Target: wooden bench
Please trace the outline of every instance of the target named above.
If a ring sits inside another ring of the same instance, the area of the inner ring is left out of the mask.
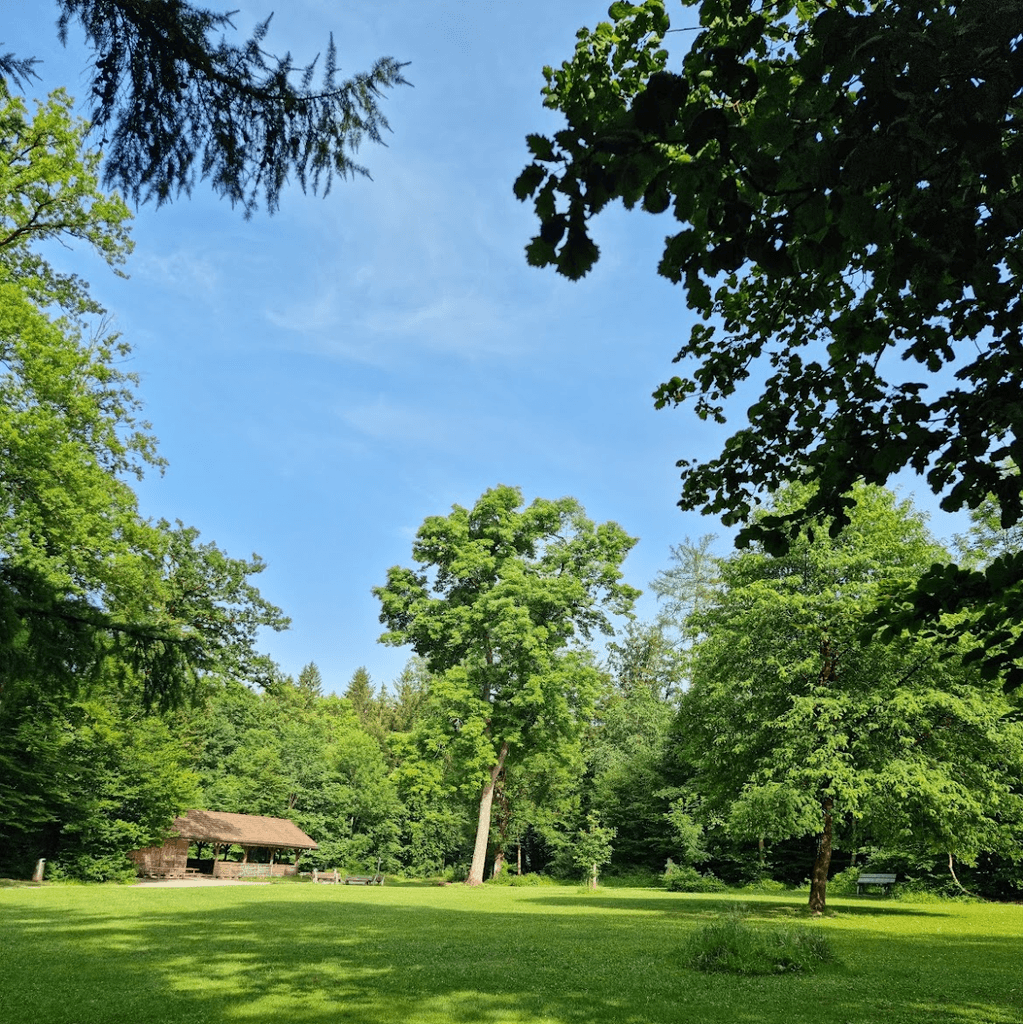
[[[328,883],[352,885],[382,885],[384,881],[384,875],[379,873],[372,875],[358,875],[340,876],[336,868],[329,872],[321,873],[316,869],[312,870],[312,882],[317,883]]]
[[[857,885],[857,896],[861,891],[861,886],[868,885],[879,885],[884,887],[887,892],[896,881],[896,874],[880,873],[864,873],[858,876]]]

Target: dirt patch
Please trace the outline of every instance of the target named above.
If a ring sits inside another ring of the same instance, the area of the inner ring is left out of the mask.
[[[190,878],[168,879],[145,879],[136,883],[136,887],[157,887],[161,888],[176,887],[236,886],[248,886],[254,884],[266,883],[269,879],[226,879],[207,877],[192,877]]]

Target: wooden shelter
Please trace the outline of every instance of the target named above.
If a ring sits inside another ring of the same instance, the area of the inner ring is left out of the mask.
[[[193,842],[211,845],[213,849],[213,877],[241,877],[261,875],[283,876],[297,873],[302,850],[317,849],[317,844],[290,820],[270,817],[191,809],[187,814],[174,820],[170,837],[162,846],[145,848],[128,854],[142,875],[162,877],[184,877],[188,872],[188,847]],[[244,858],[240,861],[220,860],[221,854],[234,845],[242,846]],[[250,863],[249,854],[254,849],[269,850],[269,864]],[[294,851],[294,864],[276,863],[276,859],[283,850]]]

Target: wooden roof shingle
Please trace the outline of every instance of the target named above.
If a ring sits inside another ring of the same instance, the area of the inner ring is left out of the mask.
[[[174,820],[172,833],[184,838],[206,842],[229,843],[252,847],[302,849],[317,849],[318,845],[289,819],[202,810],[190,810],[185,815]]]

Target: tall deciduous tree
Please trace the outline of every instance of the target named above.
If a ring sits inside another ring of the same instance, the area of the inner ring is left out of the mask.
[[[1003,720],[1012,707],[993,683],[982,683],[919,639],[899,638],[888,644],[860,641],[861,623],[885,585],[917,574],[939,554],[916,513],[882,489],[859,487],[851,494],[850,523],[835,536],[799,534],[784,557],[771,556],[758,547],[721,561],[721,592],[693,621],[702,634],[694,652],[692,689],[682,698],[677,726],[684,757],[696,769],[688,784],[705,800],[705,810],[726,820],[733,835],[750,840],[814,836],[816,845],[809,906],[818,912],[824,909],[830,857],[839,827],[860,821],[895,845],[901,833],[925,837],[931,852],[972,863],[982,850],[1013,850],[1022,820],[1018,788],[1020,725]],[[773,510],[782,515],[806,500],[802,493],[780,493]]]
[[[998,500],[1003,528],[1023,519],[1023,479],[1000,471],[1003,459],[1023,456],[1019,394],[1023,384],[1023,85],[1019,72],[1023,10],[1017,0],[775,0],[682,0],[682,6],[698,8],[699,29],[682,60],[673,60],[665,43],[670,23],[662,0],[611,4],[610,21],[580,33],[573,59],[546,72],[545,105],[565,114],[569,126],[552,137],[529,136],[533,161],[515,183],[518,198],[532,198],[542,227],[526,251],[530,262],[578,279],[598,260],[588,222],[613,200],[674,218],[657,272],[684,285],[688,306],[698,316],[676,358],[684,369],[655,390],[657,407],[692,402],[699,417],[724,423],[727,399],[753,375],[766,377],[740,428],[709,461],[682,459],[682,506],[721,515],[726,524],[744,524],[739,537],[781,551],[803,522],[827,519],[837,531],[848,521],[850,487],[858,480],[880,484],[907,467],[923,475],[946,509],[976,508],[992,493]],[[905,621],[939,621],[944,611],[995,607],[987,632],[997,636],[1017,615],[1023,593],[1023,553],[996,560],[980,579],[950,565],[926,574],[908,594],[913,606]],[[986,659],[1011,687],[1023,683],[1023,638],[991,644]],[[793,480],[809,483],[804,504],[770,516],[751,516],[766,494]]]
[[[127,477],[161,463],[147,425],[139,419],[134,379],[119,368],[130,349],[103,328],[103,313],[79,278],[58,272],[39,252],[40,242],[70,238],[85,241],[116,270],[129,252],[126,205],[98,188],[98,156],[83,149],[85,125],[71,116],[69,98],[59,91],[30,117],[23,103],[6,96],[0,84],[0,660],[0,701],[9,683],[29,679],[53,692],[73,692],[89,673],[121,666],[143,684],[146,699],[175,700],[198,673],[214,668],[265,678],[269,665],[253,651],[258,627],[284,628],[287,620],[249,582],[263,563],[231,559],[212,544],[199,544],[196,530],[142,519]]]
[[[257,25],[252,37],[239,45],[226,39],[233,12],[218,13],[181,0],[58,0],[58,33],[64,43],[73,24],[80,27],[93,51],[91,120],[107,151],[105,181],[138,201],[154,200],[160,204],[192,189],[197,179],[208,179],[215,191],[252,214],[261,199],[271,213],[277,208],[282,187],[291,175],[306,189],[329,191],[331,180],[369,173],[354,157],[362,141],[380,142],[388,124],[379,104],[384,90],[405,83],[400,62],[390,57],[377,60],[369,71],[339,80],[334,40],[330,36],[319,87],[312,87],[318,58],[303,68],[294,63],[289,52],[278,58],[264,50],[271,19]],[[20,83],[35,75],[32,58],[10,54],[0,55],[0,73]]]
[[[187,727],[176,715],[141,714],[139,685],[123,680],[101,682],[76,699],[56,699],[52,694],[27,683],[8,690],[0,702],[0,874],[26,878],[40,857],[46,859],[51,872],[93,881],[134,877],[135,869],[127,859],[127,851],[162,842],[175,815],[198,803],[198,780],[191,766],[193,752]]]
[[[524,508],[520,490],[503,485],[485,492],[471,510],[456,506],[448,517],[427,517],[413,543],[413,557],[420,569],[390,568],[386,585],[374,589],[382,604],[381,621],[388,627],[381,641],[396,646],[410,644],[439,677],[432,685],[464,747],[472,751],[468,761],[481,781],[476,841],[468,884],[482,883],[495,789],[508,758],[527,756],[530,749],[549,747],[578,730],[595,696],[599,674],[583,659],[567,650],[575,639],[589,639],[595,631],[612,633],[610,614],[626,614],[639,592],[621,581],[621,563],[635,542],[616,523],[592,524],[575,499],[537,500]]]

